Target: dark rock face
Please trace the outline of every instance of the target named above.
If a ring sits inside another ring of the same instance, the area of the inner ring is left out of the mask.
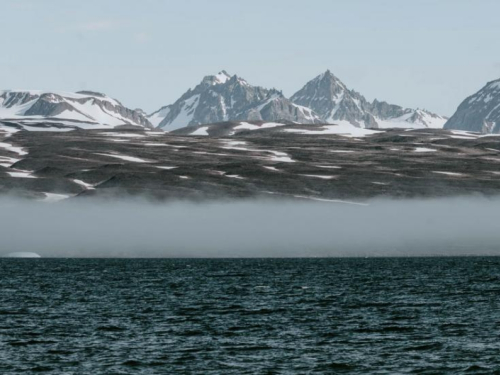
[[[118,197],[143,196],[155,199],[189,199],[196,200],[258,197],[296,199],[361,201],[377,197],[402,198],[460,196],[473,194],[496,195],[500,192],[500,138],[472,134],[456,136],[451,130],[422,129],[409,131],[394,129],[376,132],[364,137],[351,137],[332,134],[310,135],[323,129],[324,125],[298,125],[289,123],[279,126],[266,128],[265,123],[253,123],[255,130],[234,130],[240,122],[228,122],[206,126],[208,136],[186,136],[181,132],[192,131],[192,127],[179,130],[173,133],[151,132],[136,128],[107,130],[76,130],[67,132],[19,131],[10,135],[0,127],[0,192],[35,198],[44,198],[46,193],[63,195],[73,199],[88,197]],[[306,128],[310,134],[291,132]],[[14,124],[0,124],[5,127],[15,130]]]
[[[0,92],[0,97],[3,101],[2,106],[7,108],[11,108],[16,105],[22,105],[27,103],[37,98],[38,95],[27,92]]]
[[[126,119],[125,122],[134,125],[139,125],[148,128],[152,128],[151,124],[144,115],[144,114],[136,110],[132,110],[121,105],[114,105],[107,101],[100,102],[96,100],[95,104],[100,106],[100,107],[105,109],[107,112],[116,113],[122,118]]]
[[[35,116],[80,122],[84,122],[107,125],[109,120],[113,120],[113,125],[120,124],[125,124],[136,125],[148,128],[152,128],[151,124],[141,112],[124,107],[119,101],[110,98],[103,94],[89,91],[82,91],[75,94],[65,94],[33,92],[20,92],[6,91],[0,93],[0,117],[2,114],[1,108],[14,109],[18,110],[9,112],[12,117],[19,119],[25,116]],[[107,120],[102,117],[94,117],[96,112],[106,116]]]
[[[445,129],[453,129],[489,133],[500,133],[500,79],[495,81],[490,82],[478,92],[467,98],[461,103],[453,116],[449,119],[445,125]]]
[[[403,116],[405,112],[402,107],[388,103],[383,101],[381,102],[375,99],[371,105],[370,110],[373,115],[379,118],[385,118],[398,117]]]
[[[346,121],[355,126],[368,128],[391,127],[391,121],[394,126],[400,127],[403,125],[407,127],[417,126],[422,127],[439,127],[443,125],[446,119],[440,116],[424,110],[405,109],[399,106],[375,100],[371,103],[366,100],[363,95],[349,88],[328,70],[309,82],[290,98],[293,102],[310,108],[318,114],[324,123],[334,123],[340,121]]]
[[[306,84],[305,86],[291,97],[292,101],[298,104],[312,108],[318,114],[324,122],[330,123],[336,120],[345,120],[357,126],[364,120],[369,108],[369,104],[362,95],[356,92],[348,89],[342,82],[329,71],[327,71]]]
[[[65,111],[72,111],[73,107],[69,103],[62,101],[52,101],[50,95],[42,95],[23,115],[30,116],[34,116],[55,117],[59,115]],[[89,120],[91,120],[89,117],[79,111],[76,111],[80,114]]]
[[[182,127],[233,120],[252,121],[266,121],[287,120],[302,123],[313,123],[318,122],[318,117],[309,109],[298,106],[286,99],[280,91],[273,89],[266,89],[252,85],[235,75],[231,77],[224,71],[217,75],[205,77],[199,85],[183,94],[174,104],[164,107],[149,116],[154,125],[166,130],[174,130]]]

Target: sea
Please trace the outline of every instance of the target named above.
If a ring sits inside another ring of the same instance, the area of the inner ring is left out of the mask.
[[[393,374],[500,374],[500,257],[430,257],[426,258],[335,258],[287,259],[0,259],[0,374]]]

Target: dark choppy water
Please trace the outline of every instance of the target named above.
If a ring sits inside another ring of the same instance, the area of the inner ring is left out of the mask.
[[[500,258],[427,258],[423,259],[201,260],[88,260],[0,259],[0,374],[48,373],[63,374],[278,373],[496,373],[500,370]]]

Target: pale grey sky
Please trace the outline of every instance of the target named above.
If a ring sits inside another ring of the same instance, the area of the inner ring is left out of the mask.
[[[33,89],[71,91],[85,89],[103,92],[134,108],[139,107],[150,112],[174,101],[189,88],[195,86],[205,75],[214,74],[223,69],[243,77],[252,84],[282,89],[288,97],[315,76],[329,69],[349,87],[363,94],[370,100],[375,98],[404,106],[425,108],[446,115],[451,115],[462,100],[479,89],[488,81],[500,78],[500,51],[497,44],[500,39],[500,1],[496,0],[306,0],[87,0],[83,1],[53,0],[0,0],[0,31],[1,39],[0,70],[0,89]]]

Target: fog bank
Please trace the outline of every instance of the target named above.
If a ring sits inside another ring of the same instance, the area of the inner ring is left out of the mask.
[[[383,200],[372,201],[366,206],[324,202],[311,203],[256,200],[203,203],[169,203],[161,204],[142,201],[107,201],[73,200],[53,204],[4,198],[0,198],[0,256],[15,252],[35,252],[44,257],[302,257],[325,256],[410,256],[433,255],[500,255],[500,199],[470,198],[395,201]]]

